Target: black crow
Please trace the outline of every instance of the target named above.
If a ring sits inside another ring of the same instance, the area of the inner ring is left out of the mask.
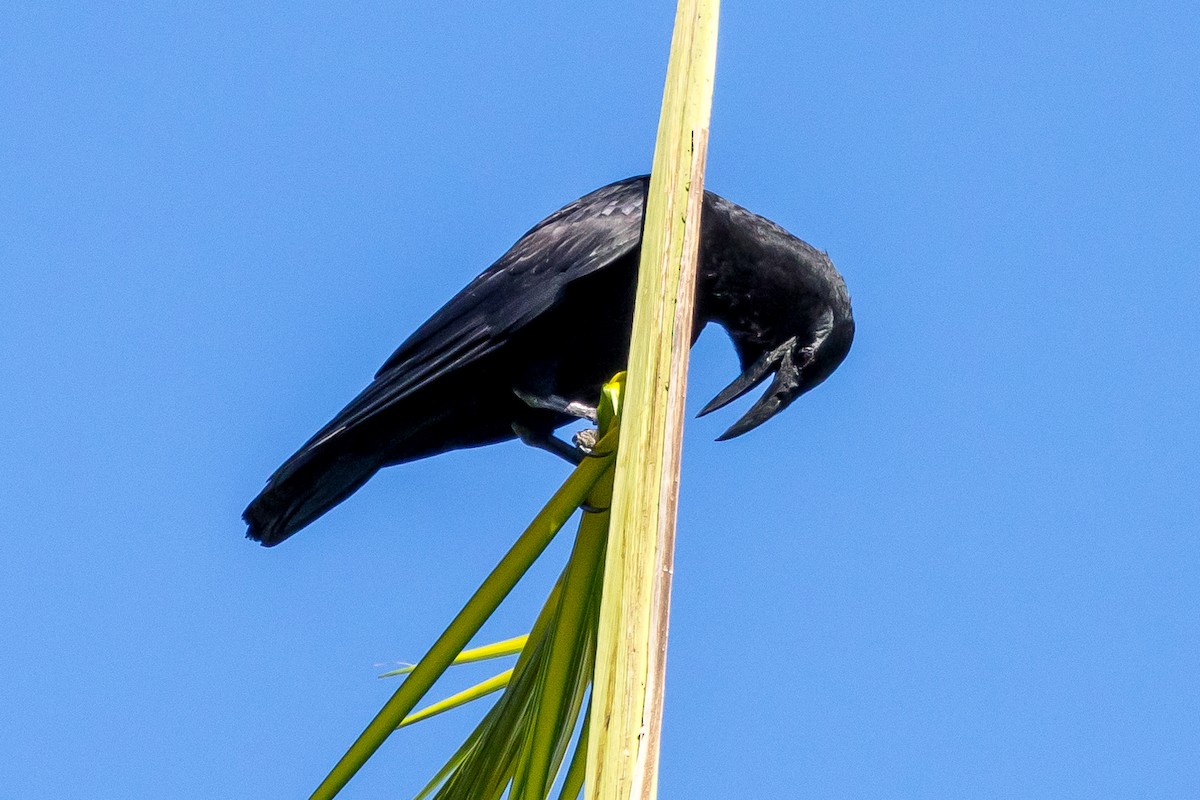
[[[626,366],[648,177],[642,176],[611,184],[570,203],[538,224],[419,328],[385,362],[370,385],[278,469],[243,514],[250,538],[272,547],[310,523],[354,492],[381,468],[457,449],[519,438],[570,455],[571,447],[552,436],[555,429],[577,417],[588,416],[605,382]],[[847,286],[827,256],[769,221],[709,192],[702,209],[694,337],[708,321],[722,325],[732,338],[743,372],[701,411],[703,415],[732,402],[774,374],[766,393],[720,439],[730,439],[754,428],[824,380],[843,361],[851,345],[854,328]]]

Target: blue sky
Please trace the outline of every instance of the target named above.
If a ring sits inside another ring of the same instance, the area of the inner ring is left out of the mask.
[[[565,473],[556,459],[514,444],[455,454],[389,470],[317,524],[273,551],[246,542],[238,516],[272,470],[362,386],[399,341],[543,215],[599,185],[648,169],[673,10],[666,4],[340,4],[187,4],[83,9],[17,3],[0,13],[0,220],[0,675],[0,779],[10,797],[305,797],[390,693],[378,665],[418,657]],[[716,445],[736,408],[689,424],[685,460],[661,785],[664,798],[1200,797],[1200,507],[1198,475],[1200,160],[1200,21],[1183,3],[761,4],[724,8],[708,185],[828,251],[851,287],[859,333],[850,358],[828,382],[751,436]],[[467,710],[395,736],[346,791],[350,798],[408,797],[454,747],[475,715]],[[524,630],[566,550],[556,545],[485,632],[499,639]],[[689,402],[696,409],[735,374],[733,350],[715,329],[695,349]]]

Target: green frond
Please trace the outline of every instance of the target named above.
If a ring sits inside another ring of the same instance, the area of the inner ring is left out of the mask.
[[[518,654],[524,646],[528,638],[527,634],[498,642],[464,650],[452,660],[451,666],[488,660]],[[412,664],[401,668],[380,674],[378,678],[385,678],[406,675],[412,672],[416,665]]]
[[[400,727],[404,727],[434,716],[488,695],[500,690],[507,686],[514,670],[510,669],[453,695],[443,700],[426,707],[409,715],[401,722]]]

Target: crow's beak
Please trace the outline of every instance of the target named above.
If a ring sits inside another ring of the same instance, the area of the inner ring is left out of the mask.
[[[795,336],[776,348],[763,354],[737,378],[717,395],[697,415],[703,416],[736,400],[756,387],[774,368],[775,377],[765,393],[746,413],[743,417],[720,436],[716,441],[724,441],[738,436],[756,427],[784,408],[799,394],[801,369],[811,360],[811,355],[800,364],[796,363],[793,355],[797,341]]]
[[[780,347],[762,354],[733,381],[713,398],[696,416],[701,417],[719,409],[738,399],[758,385],[766,376],[774,365],[780,358],[784,349],[790,349],[795,343],[794,337]]]

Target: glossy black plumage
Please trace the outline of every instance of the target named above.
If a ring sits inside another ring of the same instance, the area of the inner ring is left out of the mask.
[[[559,398],[593,406],[604,381],[623,368],[628,346],[647,178],[641,176],[609,185],[571,203],[542,221],[413,333],[382,366],[371,384],[281,467],[244,513],[249,537],[269,547],[292,535],[355,491],[381,468],[457,448],[480,446],[513,438],[517,429],[541,438],[572,419],[564,413],[530,406],[528,398]],[[733,437],[755,427],[827,377],[845,357],[853,337],[854,325],[845,284],[828,257],[770,222],[711,193],[706,193],[702,216],[695,336],[707,322],[717,322],[730,333],[744,372],[700,413],[707,413],[741,396],[773,373],[775,377],[764,396],[721,439]]]

